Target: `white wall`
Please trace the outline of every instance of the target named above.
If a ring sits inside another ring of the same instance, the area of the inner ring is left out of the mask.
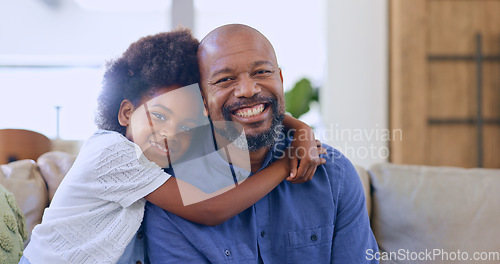
[[[130,44],[142,36],[171,29],[172,20],[171,11],[171,1],[166,0],[0,0],[0,65],[67,65],[99,67],[107,60],[119,56]],[[326,49],[325,20],[324,11],[327,0],[281,0],[271,1],[265,0],[243,1],[219,0],[195,0],[194,5],[194,33],[196,37],[201,38],[214,28],[228,23],[243,23],[255,27],[268,37],[275,47],[279,63],[283,70],[285,89],[290,89],[299,80],[304,77],[310,78],[315,86],[323,86],[325,81]],[[58,75],[60,70],[53,73],[41,72],[36,75],[26,79],[27,73],[19,70],[15,73],[9,72],[7,68],[0,68],[0,90],[3,97],[11,98],[8,104],[0,104],[0,128],[13,127],[35,130],[54,138],[56,134],[56,113],[53,106],[61,105],[61,137],[65,139],[86,139],[89,132],[83,131],[82,127],[94,130],[92,109],[96,102],[95,98],[100,86],[99,72],[86,69],[87,73],[77,70],[70,70],[63,76]],[[86,10],[77,5],[76,1],[115,3],[110,11]],[[166,8],[151,11],[140,11],[150,2],[162,2]],[[21,102],[36,110],[37,115],[33,115],[31,109],[16,107]],[[123,8],[131,3],[140,5],[126,12]],[[62,95],[73,92],[75,103]],[[76,80],[75,76],[84,76],[85,81]],[[185,0],[177,0],[173,2],[185,4]],[[60,3],[55,6],[48,5],[47,2]],[[9,115],[14,109],[18,115]],[[86,106],[79,106],[77,102]]]
[[[20,67],[0,68],[0,97],[4,100],[0,106],[0,128],[18,128],[35,130],[53,139],[57,135],[55,106],[61,106],[60,121],[60,138],[65,139],[75,139],[82,140],[88,138],[95,129],[94,116],[97,95],[101,87],[102,67],[106,60],[115,58],[122,54],[130,44],[143,36],[169,30],[171,22],[169,0],[144,0],[140,1],[114,0],[106,2],[120,1],[119,5],[114,5],[112,11],[100,11],[84,9],[77,5],[75,0],[0,0],[0,66],[31,66],[35,65],[68,66],[77,66],[83,68],[26,68]],[[145,2],[160,1],[161,7],[150,11],[144,10]],[[46,2],[60,3],[54,6]]]
[[[324,11],[327,0],[271,0],[234,1],[230,0],[195,0],[195,36],[201,39],[212,30],[225,24],[236,23],[246,24],[257,29],[269,39],[275,50],[279,65],[283,72],[285,90],[291,89],[297,81],[303,78],[309,78],[315,86],[322,86],[325,81],[326,48],[325,21]]]
[[[103,59],[107,59],[111,56],[119,56],[132,42],[145,35],[169,30],[171,22],[168,7],[163,10],[135,12],[125,12],[91,11],[80,8],[74,0],[0,0],[0,62],[16,60],[23,56],[27,56],[26,62],[42,60],[38,63],[43,64],[43,60],[51,61],[65,60],[70,54],[72,62],[78,57],[86,64],[91,61],[98,65]],[[55,8],[44,1],[60,3]],[[17,59],[11,59],[14,54]]]
[[[383,140],[383,131],[388,128],[387,100],[388,96],[387,35],[388,21],[387,0],[315,0],[311,3],[300,1],[271,1],[258,18],[252,15],[260,10],[249,3],[241,2],[241,6],[231,5],[229,10],[216,8],[225,5],[223,1],[211,1],[212,6],[201,0],[195,2],[195,34],[201,38],[210,29],[225,23],[247,23],[256,27],[269,37],[275,46],[280,63],[283,68],[288,89],[302,75],[309,77],[322,88],[321,109],[326,128],[321,138],[326,142],[342,150],[355,163],[366,166],[384,159],[387,154],[387,142]],[[6,65],[19,64],[72,64],[100,66],[106,60],[120,55],[130,44],[141,36],[171,29],[170,7],[154,11],[108,12],[87,11],[81,8],[72,0],[0,0],[0,64]],[[2,98],[9,97],[9,90],[5,87],[0,87]],[[60,3],[55,7],[48,5],[45,1]],[[325,37],[315,33],[319,30],[327,33]],[[4,120],[5,111],[0,111],[0,119]],[[327,56],[327,71],[323,66]],[[328,53],[324,54],[325,41]],[[66,107],[63,114],[70,110]]]
[[[354,0],[348,1],[334,0],[328,2],[326,11],[327,23],[327,47],[328,53],[327,80],[321,91],[321,110],[326,126],[323,137],[331,145],[336,147],[349,157],[353,163],[367,167],[374,163],[387,160],[388,152],[388,143],[387,139],[388,127],[388,0]]]

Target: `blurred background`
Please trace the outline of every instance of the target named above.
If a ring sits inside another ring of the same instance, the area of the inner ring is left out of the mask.
[[[0,87],[2,102],[0,106],[0,129],[25,129],[41,133],[51,140],[53,148],[77,153],[79,145],[95,131],[94,114],[105,62],[121,55],[131,43],[143,36],[171,30],[180,24],[191,28],[198,40],[219,25],[231,23],[247,24],[261,31],[273,44],[283,71],[288,111],[313,126],[318,138],[342,151],[355,163],[366,167],[378,162],[389,161],[399,163],[472,167],[500,167],[500,14],[500,1],[366,0],[344,1],[338,0],[278,1],[184,0],[0,0]]]

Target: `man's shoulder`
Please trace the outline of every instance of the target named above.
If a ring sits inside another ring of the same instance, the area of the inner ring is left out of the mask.
[[[323,143],[322,146],[326,149],[327,153],[319,156],[326,159],[326,166],[334,166],[338,167],[343,168],[346,166],[352,166],[352,164],[348,158],[339,150],[327,144]]]
[[[327,151],[327,153],[320,156],[326,159],[326,164],[322,165],[324,169],[316,171],[321,173],[325,173],[330,180],[333,185],[336,185],[349,188],[353,188],[357,185],[359,181],[359,177],[355,168],[347,156],[346,156],[339,150],[327,144],[321,144]]]

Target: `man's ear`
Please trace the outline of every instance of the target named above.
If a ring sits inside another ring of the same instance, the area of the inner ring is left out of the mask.
[[[283,77],[281,68],[277,68],[279,69],[279,73],[282,84],[283,82]]]
[[[203,102],[203,112],[204,116],[208,117],[209,115],[206,99],[205,94],[204,96],[203,90],[202,92],[200,88],[201,93]]]
[[[209,117],[209,114],[207,105],[205,99],[203,99],[203,112],[204,116]]]
[[[130,125],[132,113],[134,112],[135,108],[133,104],[128,100],[123,100],[121,103],[118,115],[118,118],[120,125],[126,127]]]

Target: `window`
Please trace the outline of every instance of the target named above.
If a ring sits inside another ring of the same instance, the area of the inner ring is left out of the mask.
[[[88,138],[97,128],[94,122],[94,115],[97,104],[97,97],[101,87],[102,69],[95,67],[80,68],[70,67],[4,67],[0,68],[0,85],[2,92],[2,101],[0,108],[2,119],[0,128],[17,128],[33,130],[43,134],[50,138],[57,138],[57,115],[56,106],[60,107],[59,122],[59,134],[62,139],[73,140],[82,140]]]

